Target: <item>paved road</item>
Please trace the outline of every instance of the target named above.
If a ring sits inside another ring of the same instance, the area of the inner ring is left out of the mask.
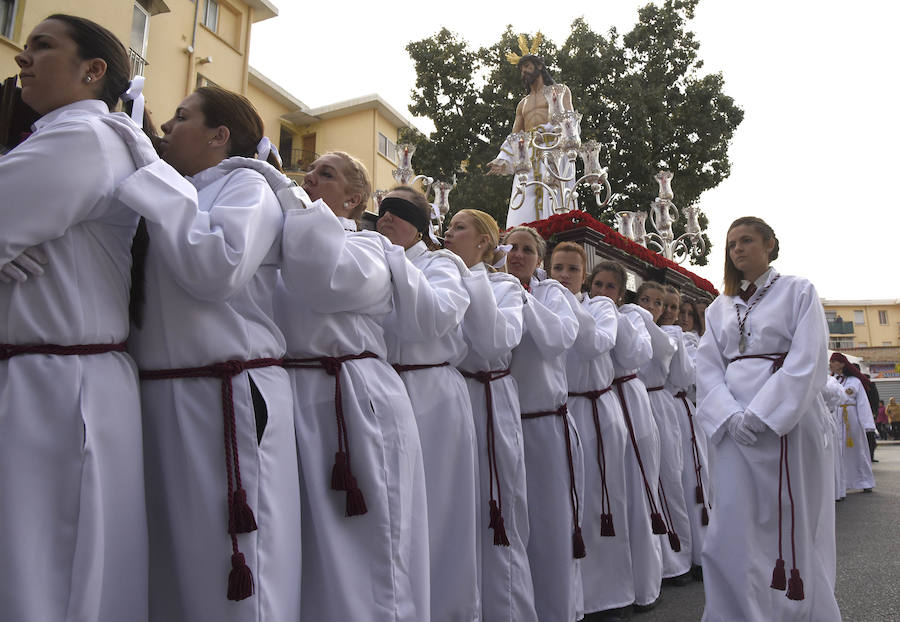
[[[852,493],[836,507],[837,565],[837,597],[844,622],[900,622],[900,487],[900,442],[879,443],[875,456],[880,462],[873,464],[877,486],[873,494]],[[704,597],[702,584],[696,582],[681,588],[664,586],[662,603],[651,612],[633,615],[632,622],[688,622],[700,620],[703,611]]]

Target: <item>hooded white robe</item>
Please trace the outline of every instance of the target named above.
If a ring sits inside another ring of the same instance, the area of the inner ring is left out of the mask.
[[[719,296],[706,311],[707,331],[702,338],[697,358],[698,418],[709,437],[715,498],[702,556],[706,602],[704,621],[747,620],[825,622],[840,620],[828,560],[833,558],[835,546],[831,435],[821,391],[825,384],[827,331],[822,306],[813,284],[799,277],[783,276],[761,298],[762,288],[748,301],[755,305],[745,322],[746,349],[740,353],[737,308],[743,318],[749,305],[736,296]],[[787,454],[793,500],[791,504],[785,477],[781,495],[781,530],[786,576],[795,564],[804,583],[805,599],[789,600],[784,592],[770,587],[776,560],[779,556],[779,477],[782,436],[788,440]],[[752,412],[768,426],[753,445],[738,444],[727,431],[727,420],[736,412]],[[788,353],[783,365],[773,373],[773,361],[762,359],[732,360],[741,355]],[[796,560],[792,559],[792,506],[793,510]],[[778,273],[771,269],[766,283],[770,285]]]
[[[594,420],[591,399],[569,395],[568,406],[582,442],[584,453],[584,482],[581,504],[583,511],[582,529],[587,555],[580,563],[581,567],[585,612],[589,613],[628,606],[635,600],[629,540],[626,483],[626,451],[630,443],[619,401],[611,385],[614,375],[611,352],[616,342],[618,315],[614,303],[605,296],[588,297],[584,295],[576,306],[576,314],[579,320],[579,333],[573,348],[568,350],[566,363],[569,393],[608,390],[597,398],[598,427]],[[605,479],[615,536],[601,536],[600,517],[604,510],[600,460],[605,465]]]
[[[650,515],[651,509],[633,442],[627,444],[626,463],[629,533],[636,605],[647,605],[659,598],[662,576],[662,557],[660,539],[653,534]],[[645,385],[639,378],[635,378],[613,389],[618,397],[620,387],[625,399],[622,410],[627,406],[634,431],[634,439],[640,453],[646,479],[654,505],[658,508],[657,486],[659,471],[660,437],[650,406]],[[616,345],[612,355],[616,378],[636,374],[639,368],[651,360],[653,353],[650,337],[644,320],[651,319],[649,312],[634,304],[626,304],[619,307]]]
[[[231,567],[224,443],[222,381],[217,378],[189,378],[141,380],[151,544],[151,621],[199,621],[272,622],[299,617],[300,545],[300,505],[295,442],[291,439],[293,402],[288,375],[279,365],[243,371],[231,379],[241,480],[259,529],[236,537],[253,577],[254,595],[239,601],[227,600],[227,581]],[[142,168],[120,186],[119,197],[146,218],[150,241],[145,262],[146,299],[142,327],[135,327],[129,344],[141,371],[201,367],[232,360],[280,359],[285,353],[285,339],[273,320],[272,299],[280,258],[281,208],[264,175],[248,168],[229,169],[227,160],[186,179],[161,160]],[[250,385],[254,385],[265,402],[267,420],[259,430]]]
[[[529,538],[529,525],[523,436],[516,380],[509,374],[490,383],[493,406],[493,435],[488,430],[485,385],[474,379],[466,377],[477,433],[480,483],[478,524],[481,562],[480,579],[483,621],[537,622],[531,573],[526,549]],[[488,273],[485,264],[479,263],[469,268],[476,279],[469,285],[470,305],[463,322],[463,333],[469,350],[458,368],[464,372],[509,370],[513,350],[521,341],[523,330],[523,290],[517,279],[507,273]],[[488,442],[490,436],[494,438],[495,454],[500,490],[493,492],[502,512],[509,546],[494,545],[494,531],[489,527],[491,490]]]
[[[0,618],[19,622],[74,621],[114,622],[147,620],[147,539],[138,384],[134,362],[124,351],[90,355],[22,355],[0,360],[0,518]],[[0,344],[49,345],[119,344],[127,340],[131,256],[130,249],[138,217],[113,197],[117,184],[136,170],[125,143],[101,119],[110,112],[102,101],[86,99],[49,112],[36,122],[31,137],[0,158],[0,265],[10,262],[27,248],[40,243],[49,260],[44,275],[21,283],[0,283]]]
[[[478,481],[476,432],[468,390],[464,378],[455,367],[464,357],[467,351],[461,324],[470,300],[466,282],[475,278],[456,255],[444,250],[430,252],[421,240],[406,250],[406,256],[424,275],[430,287],[418,287],[415,304],[407,309],[394,308],[384,321],[388,360],[395,365],[449,365],[403,371],[399,374],[407,389],[416,419],[423,455],[427,498],[431,581],[431,622],[471,622],[480,620],[481,610],[478,581],[477,522]]]
[[[874,487],[875,483],[866,432],[875,429],[873,414],[863,385],[860,380],[852,376],[841,377],[844,394],[837,408],[837,415],[841,436],[844,479],[846,490],[860,490]]]
[[[303,567],[301,620],[312,622],[327,620],[372,620],[420,622],[429,620],[429,566],[426,493],[421,447],[412,408],[403,382],[385,359],[387,355],[382,322],[395,306],[395,296],[415,297],[417,284],[425,277],[407,260],[402,249],[375,232],[345,231],[341,222],[323,202],[317,201],[308,208],[289,210],[284,217],[282,278],[275,295],[276,318],[286,335],[289,358],[337,357],[370,351],[379,357],[346,361],[340,371],[343,414],[349,439],[349,462],[368,510],[364,515],[346,516],[347,493],[331,489],[331,476],[338,444],[335,404],[335,378],[322,369],[289,369],[295,396],[294,417],[301,471]]]
[[[534,586],[535,606],[540,622],[571,622],[584,616],[580,560],[575,558],[573,539],[575,525],[581,525],[584,463],[581,443],[570,413],[527,418],[528,413],[555,411],[567,402],[566,353],[574,344],[579,331],[579,323],[569,299],[573,295],[555,280],[531,278],[531,293],[526,293],[523,309],[524,331],[521,342],[513,351],[511,371],[519,386],[519,403],[522,415],[528,497],[537,501],[528,505],[530,531],[528,554]]]

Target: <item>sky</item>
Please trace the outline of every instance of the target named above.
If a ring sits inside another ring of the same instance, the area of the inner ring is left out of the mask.
[[[731,177],[701,196],[700,205],[710,222],[707,232],[714,245],[708,267],[685,266],[721,288],[724,238],[729,224],[742,215],[763,217],[775,230],[782,251],[774,266],[781,272],[810,278],[821,296],[829,300],[900,299],[900,176],[895,155],[900,147],[900,125],[897,120],[900,68],[896,26],[900,21],[900,3],[896,0],[817,1],[801,0],[701,0],[689,25],[700,45],[701,73],[723,72],[726,91],[746,113],[730,145]],[[582,16],[594,31],[605,33],[613,25],[622,34],[632,29],[644,0],[609,0],[555,5],[547,2],[492,3],[463,0],[443,4],[397,0],[385,3],[337,3],[275,0],[280,16],[254,25],[251,41],[250,64],[312,108],[376,92],[427,133],[429,121],[413,118],[407,111],[416,76],[405,44],[431,36],[444,26],[476,48],[496,42],[508,24],[530,37],[539,30],[561,46],[574,19]],[[672,185],[678,205],[677,170]]]

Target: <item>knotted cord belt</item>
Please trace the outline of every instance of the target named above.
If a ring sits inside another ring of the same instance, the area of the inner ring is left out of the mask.
[[[795,523],[795,509],[791,486],[788,454],[789,448],[788,435],[780,436],[779,482],[778,499],[778,558],[776,562],[770,587],[779,590],[787,590],[787,598],[794,600],[801,600],[805,599],[803,582],[796,564]],[[782,501],[783,479],[787,481],[787,487],[791,508],[791,538],[792,564],[790,580],[786,580],[782,541]],[[787,352],[740,356],[730,360],[731,363],[743,359],[759,358],[773,361],[771,373],[775,373],[783,365]]]
[[[253,594],[253,578],[244,556],[238,549],[237,533],[251,533],[258,528],[253,512],[247,501],[246,492],[242,485],[236,429],[232,379],[246,370],[282,365],[282,359],[262,358],[245,361],[234,360],[198,367],[140,371],[140,378],[147,381],[167,379],[208,378],[220,378],[221,386],[228,510],[228,531],[232,544],[232,569],[229,574],[227,598],[231,600],[242,600]]]
[[[658,483],[658,493],[660,497],[663,517],[666,523],[667,535],[671,549],[676,553],[681,551],[680,539],[675,529],[663,484],[660,476]],[[664,386],[649,387],[646,389],[648,393],[660,391],[664,390]]]
[[[341,372],[344,362],[378,357],[376,353],[366,351],[359,354],[353,354],[336,357],[319,357],[299,359],[289,358],[284,359],[284,367],[288,369],[321,369],[335,378],[335,392],[334,397],[338,445],[331,477],[331,490],[347,491],[345,511],[347,517],[366,514],[367,510],[363,493],[360,489],[351,469],[349,439],[342,406]]]
[[[523,420],[551,416],[557,416],[561,418],[565,440],[570,483],[570,498],[573,517],[573,550],[574,558],[579,559],[586,557],[586,551],[578,516],[580,504],[576,487],[575,470],[570,433],[567,404],[565,402],[555,410],[522,413],[521,417]]]
[[[666,534],[668,531],[661,515],[660,514],[647,479],[639,448],[636,439],[633,426],[624,392],[622,385],[636,378],[636,373],[624,376],[613,379],[613,386],[615,386],[631,441],[642,477],[646,497],[649,505],[652,533],[659,535]]]
[[[695,503],[702,505],[701,518],[701,522],[704,526],[708,525],[708,514],[706,505],[701,473],[702,469],[702,463],[696,437],[693,421],[693,416],[686,395],[686,391],[682,390],[673,396],[683,402],[688,420],[691,437],[691,444],[693,464],[697,483],[695,489]]]
[[[605,454],[599,417],[598,401],[601,396],[611,390],[612,386],[599,390],[593,390],[582,392],[569,392],[568,397],[582,397],[590,400],[592,409],[592,417],[595,428],[597,443],[597,460],[600,472],[601,482],[601,499],[600,536],[614,537],[615,533],[611,509],[611,504],[607,487],[606,473]]]
[[[843,420],[845,426],[846,434],[846,445],[849,449],[854,447],[854,442],[852,436],[852,432],[848,414],[848,408],[851,404],[841,404],[840,407],[842,408]]]
[[[486,440],[488,457],[489,475],[490,515],[489,528],[494,531],[494,546],[506,546],[510,545],[505,529],[504,520],[502,514],[502,498],[499,471],[496,458],[495,433],[493,405],[491,382],[510,375],[510,369],[503,370],[469,372],[460,370],[461,375],[481,383],[484,387],[486,406]],[[497,494],[495,501],[494,494],[494,486],[496,482]]]
[[[449,366],[449,362],[445,362],[434,364],[409,364],[411,365],[394,364],[393,367],[398,373],[428,369]]]
[[[31,354],[56,355],[91,355],[112,352],[126,352],[126,343],[100,344],[70,345],[66,346],[51,344],[18,345],[8,344],[0,344],[0,360],[7,360],[16,356]]]

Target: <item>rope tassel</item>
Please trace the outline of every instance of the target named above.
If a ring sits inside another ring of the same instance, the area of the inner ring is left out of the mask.
[[[247,501],[246,492],[242,487],[234,491],[233,500],[229,521],[229,533],[235,534],[242,533],[250,533],[259,529],[254,514]]]
[[[772,580],[770,587],[773,589],[785,591],[787,583],[786,581],[785,564],[784,559],[778,558],[775,567],[773,571]]]
[[[227,599],[234,601],[239,601],[250,597],[253,593],[253,578],[252,573],[246,563],[245,557],[242,553],[236,552],[231,556],[232,568],[228,578]]]

